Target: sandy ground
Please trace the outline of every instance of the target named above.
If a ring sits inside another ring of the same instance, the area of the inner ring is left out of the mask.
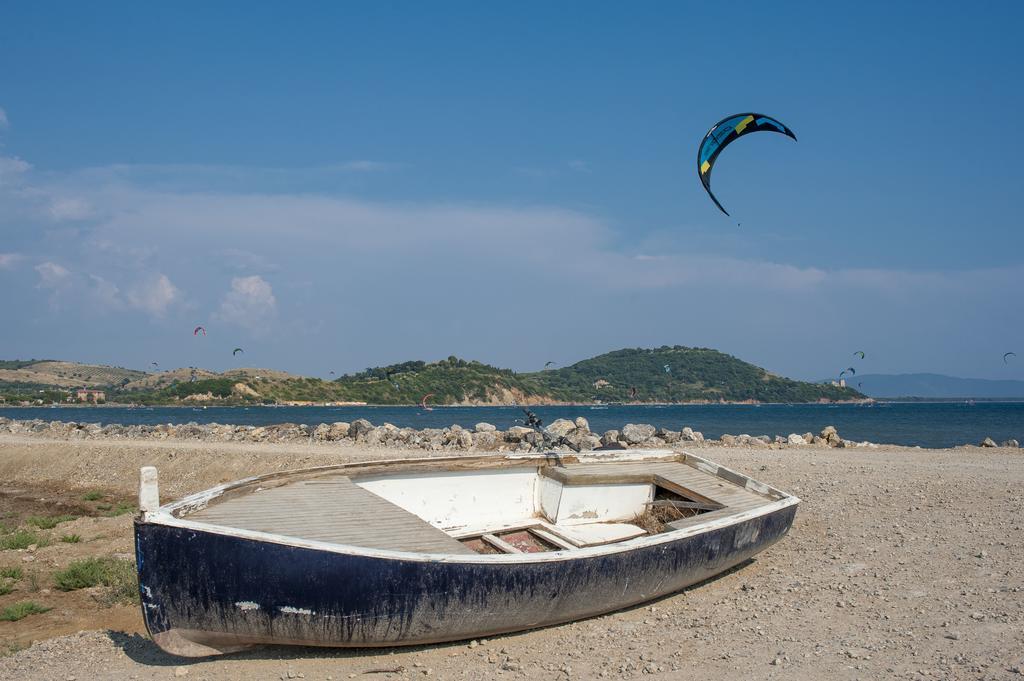
[[[355,446],[223,445],[204,443],[52,442],[33,438],[0,437],[0,511],[10,526],[39,511],[84,516],[42,533],[81,535],[81,544],[55,544],[32,551],[0,551],[0,567],[17,565],[39,571],[34,585],[22,579],[11,594],[0,597],[0,607],[28,598],[54,609],[16,622],[0,622],[0,643],[10,654],[0,659],[0,679],[363,679],[469,678],[587,679],[591,678],[808,679],[1020,679],[1024,668],[1024,458],[1022,450],[963,448],[942,451],[901,448],[749,450],[705,447],[697,452],[802,497],[803,502],[790,535],[751,562],[720,577],[651,604],[576,623],[485,640],[406,649],[338,650],[276,647],[208,660],[184,660],[165,655],[147,639],[135,606],[106,604],[101,592],[60,592],[48,587],[47,574],[76,557],[127,554],[131,551],[130,515],[105,517],[94,507],[114,505],[134,492],[139,465],[158,465],[163,493],[171,497],[251,474],[338,461],[401,456],[394,450],[366,450]],[[101,502],[83,502],[87,490],[103,490]]]

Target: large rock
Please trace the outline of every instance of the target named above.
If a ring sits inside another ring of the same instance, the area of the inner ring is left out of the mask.
[[[636,445],[641,444],[653,437],[656,431],[654,426],[647,424],[626,424],[621,431],[619,440],[631,445]]]
[[[501,440],[495,431],[477,431],[472,436],[472,444],[474,449],[485,451],[491,451],[495,450],[499,447]]]
[[[381,437],[382,433],[381,429],[375,427],[358,437],[358,441],[366,445],[370,445],[371,446],[381,444]]]
[[[579,430],[583,431],[590,432],[589,423],[587,419],[583,417],[577,417],[574,421],[575,427]]]
[[[979,446],[989,448],[993,448],[998,446],[996,442],[990,437],[986,437],[981,442]]]
[[[484,422],[475,424],[474,431],[477,433],[481,433],[494,432],[497,430],[495,426],[491,424]]]
[[[825,427],[820,433],[820,437],[830,446],[837,446],[840,441],[842,440],[835,427],[830,425]]]
[[[680,440],[686,442],[704,442],[705,438],[701,432],[695,431],[688,427],[684,427],[680,433]]]
[[[620,434],[619,430],[607,430],[601,437],[600,442],[602,446],[608,446],[619,441]]]
[[[426,449],[434,451],[441,449],[443,445],[442,443],[443,431],[439,429],[433,429],[430,428],[419,431],[420,446]]]
[[[1014,448],[1019,448],[1019,442],[1015,439],[1010,438],[1001,443],[1001,447]]]
[[[527,434],[535,432],[533,429],[522,426],[512,426],[505,432],[504,437],[505,441],[511,443],[517,443],[522,442]]]
[[[720,437],[720,441],[722,445],[731,447],[736,446],[737,442],[737,438],[730,434],[724,434]]]
[[[576,428],[562,438],[562,441],[575,451],[590,451],[601,445],[601,438],[591,433],[586,429]]]
[[[742,434],[735,438],[735,444],[742,446],[753,448],[764,448],[768,447],[770,443],[770,439],[765,436],[754,437],[747,434]]]
[[[400,432],[400,429],[396,426],[390,423],[386,423],[377,428],[380,440],[383,443],[388,443],[397,440]]]
[[[577,428],[575,423],[566,419],[558,419],[553,422],[544,428],[544,432],[553,438],[556,439],[563,437]]]
[[[330,424],[326,439],[329,441],[335,441],[344,439],[349,435],[350,425],[348,422],[335,422]]]
[[[804,436],[794,433],[788,436],[787,440],[788,444],[793,445],[797,445],[802,446],[808,444],[804,437]]]
[[[357,419],[351,423],[348,433],[349,437],[358,440],[364,439],[366,435],[374,430],[372,423],[365,419]]]
[[[401,444],[415,446],[420,444],[422,440],[420,431],[409,427],[405,427],[400,430],[397,439]]]
[[[655,433],[655,436],[659,438],[666,443],[670,444],[680,442],[682,433],[663,428],[658,428]]]

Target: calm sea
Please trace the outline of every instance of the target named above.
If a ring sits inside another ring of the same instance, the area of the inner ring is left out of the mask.
[[[1011,403],[885,403],[870,405],[708,405],[573,407],[533,407],[533,411],[547,424],[558,418],[586,417],[594,432],[620,428],[627,423],[645,423],[678,430],[687,425],[709,437],[731,434],[770,435],[820,431],[825,425],[834,425],[845,439],[937,448],[976,443],[989,436],[998,442],[1012,438],[1024,442],[1024,402]],[[0,408],[0,416],[17,419],[42,419],[111,424],[211,423],[261,425],[289,422],[311,424],[366,418],[376,425],[388,422],[400,427],[439,428],[454,424],[469,428],[482,420],[504,429],[521,422],[523,410],[513,407],[437,407],[428,411],[415,407],[165,407],[137,408],[120,407],[34,408]]]

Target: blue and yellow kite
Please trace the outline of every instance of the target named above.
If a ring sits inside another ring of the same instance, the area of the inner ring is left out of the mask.
[[[704,137],[698,149],[697,160],[698,174],[705,189],[710,197],[723,213],[730,215],[713,194],[710,187],[711,173],[717,158],[725,147],[740,137],[754,132],[767,131],[781,133],[796,140],[795,134],[786,126],[774,118],[756,113],[742,113],[726,117],[713,126]]]

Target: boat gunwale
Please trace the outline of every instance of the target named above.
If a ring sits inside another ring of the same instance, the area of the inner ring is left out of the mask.
[[[143,511],[136,517],[136,523],[159,525],[339,554],[370,558],[419,562],[497,564],[543,563],[604,556],[672,542],[737,524],[800,504],[799,498],[706,459],[682,450],[619,450],[611,457],[596,455],[561,457],[554,453],[544,454],[465,457],[430,457],[336,464],[253,476],[222,484],[158,507],[155,511]],[[309,475],[315,476],[340,470],[406,464],[502,462],[509,465],[550,464],[555,461],[570,461],[574,463],[620,463],[649,461],[653,463],[669,460],[677,461],[775,500],[752,508],[727,514],[683,528],[599,546],[539,553],[505,554],[460,554],[426,553],[363,547],[226,526],[179,517],[175,512],[199,510],[226,493],[259,483],[277,479],[297,480]]]

